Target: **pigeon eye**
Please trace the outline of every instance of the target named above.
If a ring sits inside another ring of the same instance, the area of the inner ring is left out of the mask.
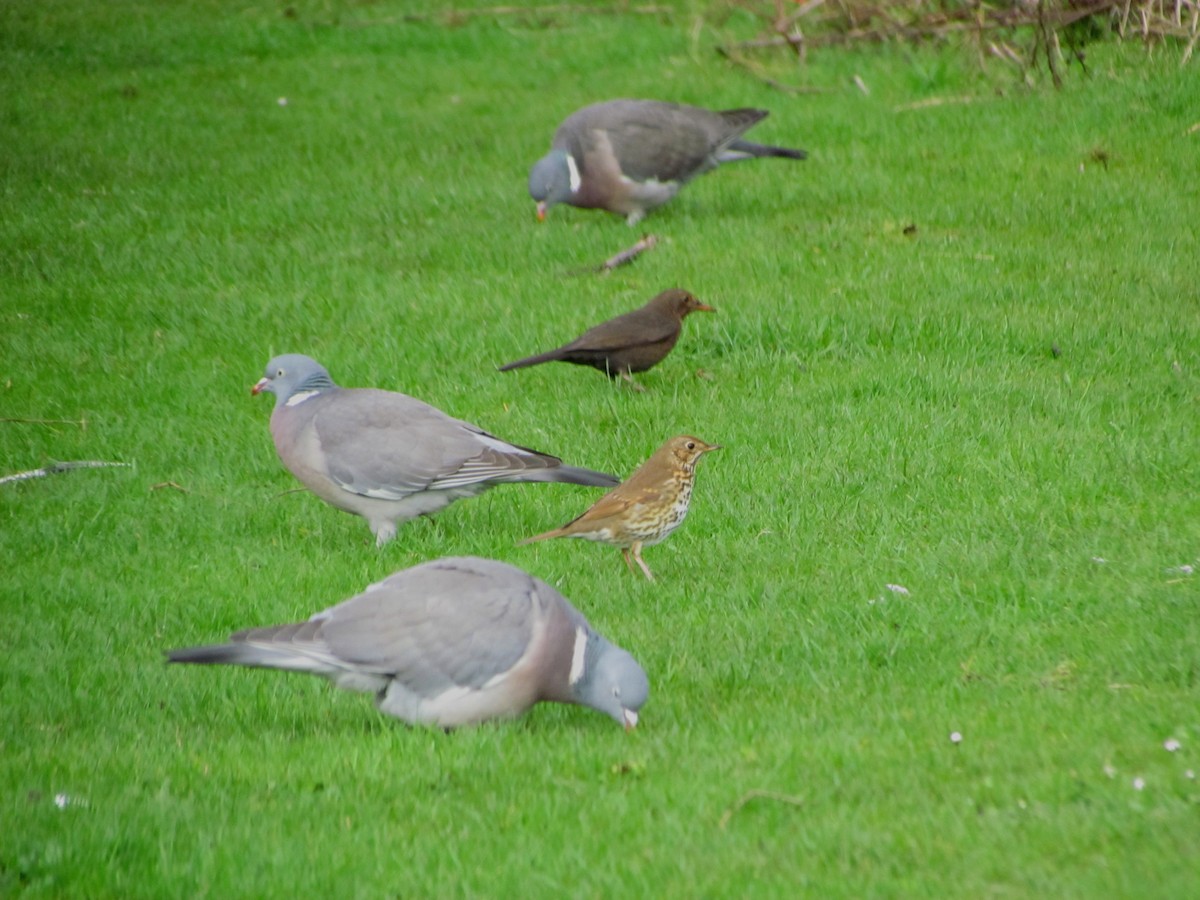
[[[280,369],[278,369],[276,373],[276,377],[283,377],[284,375],[284,371],[281,367]]]

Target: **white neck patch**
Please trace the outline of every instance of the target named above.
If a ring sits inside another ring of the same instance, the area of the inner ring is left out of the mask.
[[[569,676],[569,685],[574,685],[584,676],[586,651],[588,640],[588,635],[586,629],[582,627],[577,627]]]
[[[567,154],[567,163],[569,174],[569,186],[572,194],[577,193],[581,185],[581,177],[575,160],[572,155]]]
[[[319,392],[315,390],[303,391],[292,394],[285,402],[285,406],[289,407],[293,407],[316,395]]]

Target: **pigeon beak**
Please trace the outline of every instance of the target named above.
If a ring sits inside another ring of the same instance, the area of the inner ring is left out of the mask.
[[[636,711],[627,709],[623,709],[622,714],[625,730],[626,732],[630,732],[636,727],[638,720],[638,715]]]
[[[252,396],[257,395],[267,388],[269,381],[265,376],[257,382],[251,389]]]
[[[537,218],[539,222],[545,221],[547,213],[547,205],[544,200],[537,203],[536,212]]]

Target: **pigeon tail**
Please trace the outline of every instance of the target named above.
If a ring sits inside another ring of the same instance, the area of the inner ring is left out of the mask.
[[[801,149],[793,149],[769,145],[758,144],[743,140],[735,140],[719,153],[720,162],[730,162],[744,159],[772,157],[802,160],[807,159],[807,152]]]
[[[580,467],[568,466],[559,466],[551,468],[525,470],[511,480],[525,482],[565,483],[596,487],[613,487],[620,484],[620,479],[605,473]],[[507,480],[499,478],[495,481]]]
[[[247,643],[234,642],[226,644],[174,649],[167,652],[168,662],[175,663],[231,665],[305,672],[316,674],[329,674],[332,667],[325,660],[292,647],[284,645],[273,647]]]

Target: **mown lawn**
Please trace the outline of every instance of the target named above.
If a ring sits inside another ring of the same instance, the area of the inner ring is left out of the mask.
[[[1200,895],[1200,711],[1200,338],[1200,76],[1175,48],[1097,43],[1059,92],[959,49],[823,51],[779,75],[817,90],[787,95],[722,62],[686,4],[674,16],[553,14],[409,20],[405,4],[15,1],[0,10],[0,476],[67,459],[133,463],[1,485],[0,894],[40,896],[860,896],[1183,897]],[[634,734],[585,709],[541,706],[522,720],[451,733],[408,728],[316,680],[265,672],[167,668],[163,649],[218,640],[239,627],[302,618],[399,568],[458,553],[504,558],[555,584],[649,671],[653,693]],[[269,402],[248,394],[268,358],[282,351],[316,356],[342,384],[404,390],[514,441],[625,475],[671,434],[689,432],[726,447],[703,461],[688,523],[646,557],[659,582],[626,571],[615,549],[574,541],[516,544],[581,512],[597,493],[567,486],[505,487],[408,526],[378,552],[364,523],[295,491],[268,438]],[[614,216],[560,208],[538,226],[524,181],[559,120],[581,104],[619,95],[771,109],[755,138],[809,149],[808,162],[762,161],[708,175],[633,231]],[[633,392],[589,370],[555,364],[501,375],[495,365],[559,343],[670,286],[688,287],[720,312],[688,319],[679,348]],[[658,248],[607,277],[567,275],[627,247],[645,230],[662,238]]]

